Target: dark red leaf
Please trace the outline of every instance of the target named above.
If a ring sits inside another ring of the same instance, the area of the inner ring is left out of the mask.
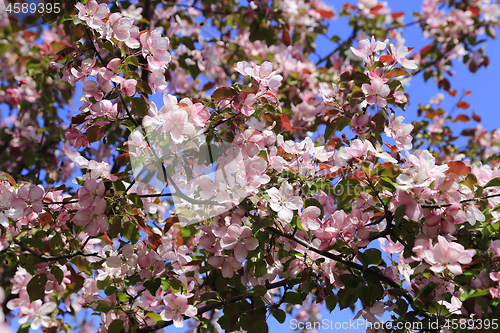
[[[383,55],[380,57],[380,61],[384,63],[389,63],[395,61],[395,60],[392,56],[388,55]]]

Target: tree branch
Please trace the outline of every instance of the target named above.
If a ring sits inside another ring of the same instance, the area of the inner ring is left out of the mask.
[[[197,316],[201,316],[204,313],[225,305],[239,301],[258,294],[252,293],[244,293],[239,295],[238,295],[227,298],[221,301],[212,301],[202,307],[198,308]],[[265,288],[269,290],[286,286],[291,283],[293,285],[300,283],[300,279],[286,279],[270,284],[266,282]],[[162,328],[169,326],[173,324],[173,320],[162,322],[161,325],[156,324],[152,326],[142,328],[138,330],[138,333],[144,333],[153,332]],[[183,316],[186,320],[191,318],[187,316]]]
[[[39,258],[44,261],[51,261],[63,259],[69,259],[73,258],[77,256],[85,256],[83,257],[92,256],[97,257],[103,259],[96,252],[94,253],[87,254],[83,253],[83,250],[79,250],[73,253],[64,255],[56,256],[44,256],[25,245],[18,240],[14,238],[12,241],[23,249],[27,251],[31,254]],[[87,240],[85,243],[86,244]]]
[[[326,251],[322,251],[316,248],[312,245],[291,235],[282,232],[272,227],[265,228],[278,235],[293,241],[307,248],[307,249],[325,257],[336,261],[341,263],[351,268],[357,269],[359,271],[363,273],[372,274],[378,277],[379,279],[395,289],[400,289],[405,291],[404,297],[408,302],[411,306],[413,304],[413,300],[412,296],[397,283],[389,278],[378,271],[371,271],[365,270],[363,266],[355,262],[347,261],[342,257]]]

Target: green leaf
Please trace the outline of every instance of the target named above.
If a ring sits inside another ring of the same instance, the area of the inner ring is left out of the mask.
[[[148,115],[148,113],[149,107],[147,103],[143,98],[139,97],[135,97],[133,98],[132,99],[132,106],[131,113],[140,117],[144,117],[144,116]]]
[[[489,289],[478,289],[472,288],[467,290],[460,296],[460,300],[462,301],[466,301],[468,299],[483,296],[487,295],[490,293]]]
[[[279,309],[276,310],[272,312],[273,315],[279,323],[283,324],[286,319],[286,314],[283,310]]]
[[[109,286],[105,288],[105,294],[108,296],[114,295],[116,293],[117,289],[115,286]]]
[[[265,320],[254,321],[250,321],[251,318],[249,318],[249,322],[251,322],[250,327],[248,331],[248,333],[265,333],[269,332],[269,329],[267,324]]]
[[[337,301],[336,296],[333,292],[329,290],[327,293],[328,293],[328,297],[329,298],[325,299],[325,304],[330,313],[334,310],[337,304]]]
[[[491,180],[483,187],[485,188],[489,187],[500,186],[500,178],[495,178]]]
[[[42,273],[33,277],[29,282],[27,286],[27,290],[29,295],[30,302],[34,302],[35,300],[42,299],[45,295],[45,286],[47,281],[47,277],[46,275]]]
[[[2,55],[7,52],[10,48],[11,45],[9,43],[5,43],[3,42],[1,43],[0,44],[0,55]]]
[[[108,331],[108,333],[118,333],[122,331],[124,327],[124,325],[123,321],[119,319],[114,319],[109,326]]]
[[[292,304],[302,304],[303,301],[299,294],[295,292],[288,292],[285,294],[284,301],[285,303]]]
[[[157,323],[161,321],[162,321],[162,319],[160,315],[154,312],[150,312],[146,315],[150,318],[156,323]]]
[[[58,282],[60,284],[61,284],[64,277],[64,274],[60,268],[56,266],[54,266],[51,268],[51,272],[54,276]]]
[[[405,214],[406,205],[402,205],[398,207],[397,208],[394,215],[394,220],[396,225],[400,223],[401,221],[401,220]]]
[[[254,293],[260,296],[264,296],[266,294],[267,290],[267,288],[265,286],[261,285],[256,285],[252,290]]]
[[[378,265],[382,259],[381,253],[380,250],[372,248],[370,249],[365,250],[364,254],[369,258],[369,261],[371,264]]]
[[[153,280],[148,280],[143,283],[143,286],[149,291],[151,295],[155,295],[157,291],[160,287],[162,280],[158,278]]]

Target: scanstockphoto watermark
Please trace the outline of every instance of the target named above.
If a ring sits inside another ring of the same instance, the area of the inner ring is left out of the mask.
[[[323,319],[322,321],[310,322],[299,321],[293,318],[290,322],[290,328],[294,330],[301,330],[305,329],[310,330],[341,330],[370,329],[392,329],[421,330],[424,326],[422,322],[396,322],[390,321],[384,322],[384,321],[372,323],[362,318],[352,319],[348,321],[335,321],[327,319]],[[438,323],[436,320],[436,330],[438,327]]]

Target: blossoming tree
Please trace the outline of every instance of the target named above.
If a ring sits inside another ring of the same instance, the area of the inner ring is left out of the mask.
[[[34,26],[32,20],[16,16],[12,1],[0,19],[0,50],[2,118],[0,122],[0,282],[6,319],[20,323],[19,333],[41,328],[46,332],[94,331],[88,317],[76,316],[82,309],[99,316],[99,332],[152,332],[172,325],[193,331],[266,332],[270,314],[283,324],[288,313],[314,322],[318,306],[324,304],[329,311],[363,305],[357,315],[376,323],[376,317],[389,312],[395,322],[423,322],[422,332],[462,332],[471,327],[493,331],[500,308],[500,175],[499,164],[500,130],[487,132],[479,123],[456,136],[452,123],[482,120],[476,113],[455,115],[435,105],[408,105],[406,112],[418,112],[421,120],[405,124],[403,114],[411,95],[404,85],[418,74],[453,97],[458,93],[450,84],[451,66],[465,66],[473,73],[490,63],[481,43],[496,36],[500,7],[488,0],[441,1],[424,0],[412,23],[402,23],[410,13],[392,12],[386,2],[361,0],[334,7],[322,1],[251,1],[245,5],[233,0],[167,1],[163,0],[105,1],[86,0],[64,7],[50,23]],[[416,23],[430,44],[413,50],[402,43],[405,26]],[[346,40],[326,32],[338,16],[348,16],[351,32]],[[331,40],[330,54],[315,61],[317,36]],[[449,320],[464,319],[468,326],[444,327]],[[466,91],[455,104],[457,109],[467,110]],[[461,147],[455,140],[459,135],[469,138]]]

